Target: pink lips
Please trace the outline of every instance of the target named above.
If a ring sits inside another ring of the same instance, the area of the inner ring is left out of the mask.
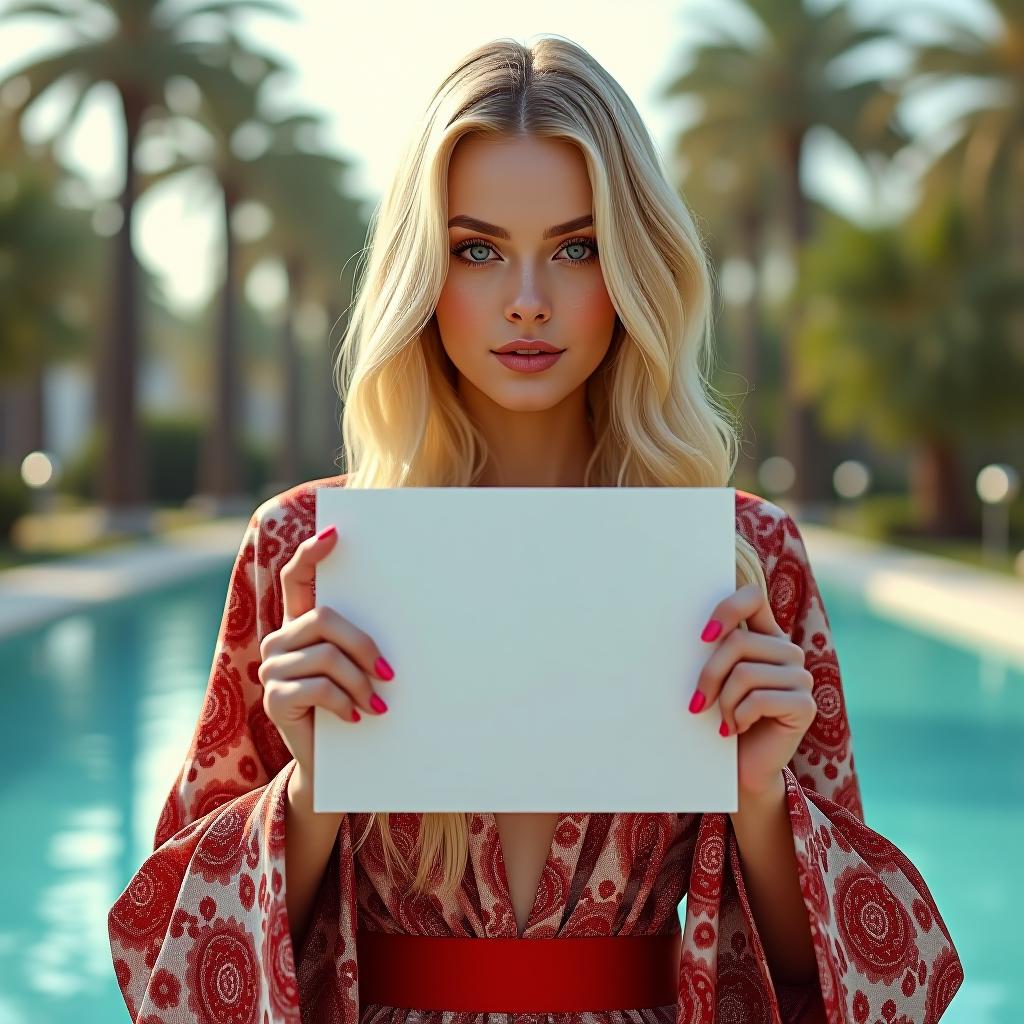
[[[559,353],[563,350],[545,341],[538,339],[515,339],[512,341],[504,344],[494,351],[496,353],[508,353],[519,349],[523,350],[528,349],[555,354]]]
[[[518,372],[535,373],[547,369],[555,364],[563,352],[541,353],[535,355],[525,356],[512,353],[494,353],[499,361],[507,367]]]

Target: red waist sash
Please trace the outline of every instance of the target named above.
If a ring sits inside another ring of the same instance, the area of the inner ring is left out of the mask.
[[[408,1009],[483,1012],[553,1012],[640,1009],[674,1004],[677,1000],[681,933],[636,936],[570,937],[548,939],[440,937],[382,933],[356,929],[359,999],[363,1007],[371,1003]]]

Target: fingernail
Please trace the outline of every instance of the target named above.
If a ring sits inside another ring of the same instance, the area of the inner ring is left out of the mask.
[[[701,639],[706,642],[714,640],[720,633],[722,629],[722,623],[715,619],[711,619],[705,627],[701,635]]]
[[[692,713],[697,713],[701,711],[705,704],[705,697],[703,693],[698,690],[692,696],[689,706],[689,711]]]
[[[379,713],[385,713],[388,709],[386,703],[376,694],[374,694],[370,702],[373,709]]]
[[[724,720],[721,724],[719,731],[721,736],[726,737],[729,735],[729,728],[726,722]]]
[[[325,539],[337,530],[336,525],[332,524],[317,534],[316,539],[318,541]]]
[[[389,680],[393,678],[394,672],[390,665],[383,657],[379,657],[375,663],[375,671],[379,677],[385,680]]]
[[[353,709],[353,722],[357,722],[361,720],[361,717],[359,713],[356,709]]]

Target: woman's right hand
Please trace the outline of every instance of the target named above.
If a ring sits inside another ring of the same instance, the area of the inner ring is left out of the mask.
[[[387,707],[371,686],[371,677],[388,680],[394,676],[372,638],[330,607],[314,605],[315,565],[332,550],[337,540],[337,529],[333,528],[303,541],[281,571],[284,610],[281,628],[265,635],[260,645],[261,664],[257,675],[264,687],[263,706],[306,778],[312,780],[313,706],[324,706],[349,723],[359,721],[357,706],[372,714],[384,713]]]

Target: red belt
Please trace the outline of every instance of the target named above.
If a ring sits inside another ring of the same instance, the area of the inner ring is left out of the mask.
[[[535,1012],[625,1010],[665,1006],[677,1002],[681,933],[633,936],[571,937],[548,939],[441,937],[383,933],[357,929],[358,988],[361,1005],[373,1004],[420,1010]]]

